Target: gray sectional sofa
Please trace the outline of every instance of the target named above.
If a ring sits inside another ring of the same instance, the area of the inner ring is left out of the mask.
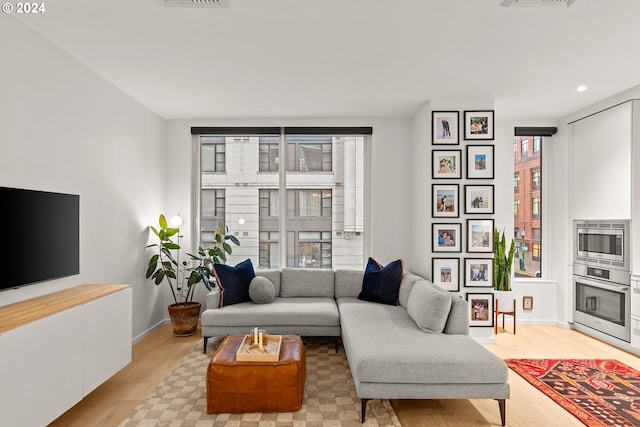
[[[357,298],[362,288],[363,272],[354,270],[330,270],[285,268],[281,270],[268,270],[256,271],[256,276],[268,278],[275,289],[275,298],[269,303],[244,302],[220,308],[220,289],[214,289],[207,297],[207,307],[201,318],[205,352],[208,338],[217,336],[246,334],[253,326],[265,327],[270,334],[298,334],[302,336],[326,336],[341,337],[351,370],[358,397],[362,400],[361,418],[364,423],[367,402],[372,399],[413,399],[488,398],[498,400],[502,425],[506,423],[506,400],[509,396],[508,371],[505,363],[469,336],[467,302],[419,276],[404,272],[400,286],[399,305],[388,305],[364,301]]]

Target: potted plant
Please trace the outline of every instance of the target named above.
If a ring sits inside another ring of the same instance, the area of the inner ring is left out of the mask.
[[[511,272],[515,248],[515,242],[513,239],[507,252],[506,236],[503,230],[501,234],[498,229],[494,229],[494,280],[493,287],[495,291],[511,291]]]
[[[199,302],[193,300],[197,283],[203,282],[208,291],[212,289],[213,276],[212,269],[213,264],[226,262],[227,256],[232,253],[232,248],[229,242],[239,246],[239,242],[236,237],[228,233],[228,227],[220,223],[214,233],[215,242],[212,247],[205,249],[199,246],[197,254],[187,254],[189,260],[180,262],[179,227],[170,227],[165,216],[161,213],[158,223],[159,227],[149,226],[160,242],[151,244],[146,248],[157,248],[157,252],[150,257],[146,273],[146,278],[151,278],[157,286],[165,282],[170,288],[175,303],[168,305],[169,312],[175,336],[188,336],[196,333],[201,306]]]

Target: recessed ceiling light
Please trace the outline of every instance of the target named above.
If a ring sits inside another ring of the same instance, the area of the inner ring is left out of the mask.
[[[587,86],[583,85],[582,85],[578,87],[577,86],[577,91],[579,92],[583,92],[587,90]]]

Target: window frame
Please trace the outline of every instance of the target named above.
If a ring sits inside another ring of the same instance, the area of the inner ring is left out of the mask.
[[[532,218],[534,218],[539,219],[541,215],[541,197],[537,196],[538,197],[532,197],[531,200],[531,212]]]
[[[226,142],[223,137],[223,139],[221,142],[217,141],[206,142],[202,143],[203,145],[213,147],[213,169],[203,170],[203,163],[200,164],[201,171],[204,173],[226,173]],[[219,154],[224,158],[220,163],[218,160]],[[219,147],[223,147],[223,150],[219,151]],[[201,158],[201,162],[204,160]],[[221,167],[218,165],[221,164]]]
[[[529,138],[527,137],[521,137],[520,140],[520,159],[528,159],[529,157],[528,149],[529,143]]]
[[[553,150],[553,136],[547,135],[541,136],[540,159],[540,167],[541,171],[540,178],[540,210],[541,216],[540,220],[541,236],[540,243],[550,241],[550,236],[552,231],[548,225],[550,216],[549,205],[549,201],[551,197],[550,190],[545,183],[552,181],[551,155]],[[551,257],[552,250],[545,250],[541,247],[540,260],[542,268],[540,277],[514,277],[514,282],[526,285],[537,285],[541,283],[550,283],[554,269],[553,260]],[[514,141],[519,142],[519,138],[515,136]],[[514,202],[517,197],[514,193]]]
[[[539,191],[541,188],[541,181],[542,177],[540,169],[536,169],[531,171],[531,188]],[[536,178],[537,175],[537,180]]]
[[[200,192],[202,184],[200,137],[204,135],[217,135],[232,136],[240,134],[253,136],[278,134],[280,141],[280,149],[286,147],[285,136],[294,136],[299,133],[340,137],[358,136],[363,138],[362,150],[363,160],[363,200],[362,204],[363,212],[363,233],[355,233],[363,236],[362,269],[366,263],[366,259],[371,256],[372,238],[371,202],[372,198],[372,127],[367,126],[333,127],[280,127],[195,127],[191,128],[192,151],[191,214],[190,232],[192,237],[189,242],[186,238],[183,246],[187,248],[189,244],[192,251],[196,251],[200,242],[200,211],[201,207]],[[278,268],[285,268],[287,261],[286,244],[280,244],[279,264]],[[286,212],[287,198],[280,197],[280,212]],[[293,171],[287,171],[285,167],[279,167],[277,171],[270,172],[285,175]],[[287,215],[279,215],[280,221],[286,223]],[[260,260],[259,235],[257,241],[258,249],[257,256]],[[258,164],[258,173],[263,173],[267,171],[261,171]],[[285,233],[289,230],[282,228]],[[332,158],[332,171],[334,167]]]

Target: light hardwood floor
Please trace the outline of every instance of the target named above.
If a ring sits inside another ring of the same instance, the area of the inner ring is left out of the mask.
[[[179,338],[172,336],[171,329],[167,324],[133,347],[132,363],[51,424],[56,427],[68,427],[117,426],[132,414],[135,409],[196,345],[203,343],[199,333],[191,337]],[[618,360],[640,370],[640,358],[578,332],[553,326],[518,326],[517,335],[503,332],[497,335],[495,344],[485,346],[501,358],[609,358]],[[500,421],[497,401],[488,400],[400,400],[391,402],[403,426],[412,427],[467,427],[500,426]],[[579,427],[583,424],[510,370],[511,397],[507,402],[507,427]]]

